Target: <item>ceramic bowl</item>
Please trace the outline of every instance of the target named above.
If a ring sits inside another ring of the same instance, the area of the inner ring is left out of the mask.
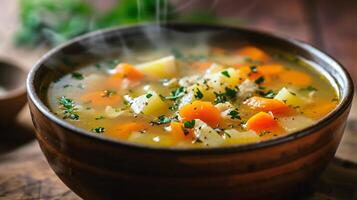
[[[4,126],[14,122],[20,110],[23,108],[27,101],[26,90],[26,80],[27,74],[24,70],[20,68],[15,65],[5,61],[0,61],[0,87],[1,92],[0,97],[0,126]]]
[[[334,155],[343,134],[353,95],[353,85],[350,77],[344,68],[331,57],[308,44],[291,39],[251,30],[214,25],[188,24],[173,23],[161,25],[153,24],[111,29],[92,33],[73,40],[51,51],[38,62],[29,74],[27,83],[30,107],[34,124],[37,131],[36,136],[41,148],[53,170],[67,186],[84,199],[265,199],[292,198],[304,190],[321,172]],[[316,63],[315,68],[325,75],[336,89],[341,99],[336,109],[318,122],[317,124],[283,137],[255,144],[217,148],[188,149],[157,148],[116,141],[95,135],[72,125],[51,113],[47,105],[47,91],[49,84],[67,73],[85,65],[142,48],[153,49],[170,45],[173,40],[193,44],[203,41],[210,45],[219,44],[233,46],[244,43],[268,47],[292,54]]]

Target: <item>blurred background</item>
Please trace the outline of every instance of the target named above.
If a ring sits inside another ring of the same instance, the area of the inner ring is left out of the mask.
[[[48,50],[74,37],[99,29],[139,23],[177,21],[215,23],[226,24],[232,26],[247,27],[262,30],[308,42],[327,52],[340,61],[352,75],[353,79],[357,82],[357,70],[355,66],[357,62],[357,30],[356,26],[357,14],[357,0],[344,0],[340,1],[330,0],[249,0],[0,0],[0,60],[5,60],[18,65],[28,71],[35,62]],[[0,148],[0,199],[78,199],[78,197],[62,184],[49,168],[36,142],[31,139],[24,142],[17,140],[5,141],[1,139]],[[342,143],[337,153],[337,157],[357,162],[356,152],[357,148],[357,103],[354,102],[346,132]],[[336,175],[327,179],[329,188],[328,193],[333,193],[337,196],[342,194],[342,198],[327,198],[331,199],[351,199],[357,197],[357,188],[356,179],[349,180],[355,184],[349,184],[347,189],[341,185],[346,179],[340,180]],[[32,131],[32,124],[26,107],[19,116],[19,122],[26,125]],[[357,178],[357,168],[350,172]],[[319,197],[327,195],[323,193],[312,199],[325,199]],[[343,190],[337,191],[329,184]],[[17,134],[6,130],[6,134]],[[344,177],[353,177],[352,174]]]
[[[355,28],[357,1],[352,0],[335,1],[331,0],[242,0],[117,0],[0,0],[0,57],[10,58],[29,68],[38,57],[48,49],[81,34],[102,28],[153,21],[165,22],[169,20],[228,24],[234,26],[241,26],[259,29],[298,39],[309,42],[326,51],[339,60],[346,66],[353,76],[357,78],[357,71],[354,66],[357,58],[354,54],[357,44],[357,28]]]

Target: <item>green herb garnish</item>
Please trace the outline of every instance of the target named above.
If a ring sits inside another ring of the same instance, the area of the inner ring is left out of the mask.
[[[230,78],[230,75],[228,71],[222,71],[221,74],[229,78]]]
[[[92,131],[99,134],[99,133],[103,133],[105,130],[105,128],[103,127],[97,127],[93,129],[92,130]]]
[[[311,92],[316,91],[318,90],[314,87],[310,85],[305,88],[301,88],[300,90],[302,91],[306,91]]]
[[[265,80],[266,79],[262,76],[259,77],[259,78],[255,80],[255,83],[259,85],[260,84],[262,84]]]
[[[72,78],[76,79],[77,80],[83,80],[84,78],[84,77],[81,73],[75,72],[72,73]]]
[[[148,93],[146,96],[147,99],[151,98],[153,95],[154,94]]]
[[[218,93],[214,92],[215,96],[216,96],[215,103],[216,104],[220,103],[224,103],[228,101],[229,100],[230,100],[234,101],[236,98],[238,90],[237,92],[237,90],[226,87],[224,93]]]
[[[232,119],[241,119],[241,118],[238,111],[237,110],[233,110],[228,113],[228,114],[231,118]]]
[[[76,107],[74,101],[64,96],[63,96],[59,98],[59,103],[61,106],[63,111],[64,117],[63,117],[64,119],[79,120],[79,115],[77,113],[78,108]]]
[[[101,120],[106,118],[103,116],[99,116],[94,119],[96,120]]]
[[[184,122],[184,127],[187,128],[194,128],[195,124],[195,120],[190,120],[192,121],[188,121]]]
[[[254,66],[250,66],[251,73],[256,73],[257,71],[257,67],[253,65]]]
[[[171,122],[171,119],[165,116],[166,115],[162,115],[160,116],[159,116],[157,120],[153,121],[151,121],[151,124],[155,125],[159,125],[166,124]]]
[[[181,97],[185,94],[185,89],[184,87],[180,87],[175,90],[171,92],[171,96],[166,97],[166,99],[173,100],[174,100]]]
[[[197,88],[196,89],[194,96],[196,99],[202,99],[203,97],[203,93],[199,90],[201,89]]]

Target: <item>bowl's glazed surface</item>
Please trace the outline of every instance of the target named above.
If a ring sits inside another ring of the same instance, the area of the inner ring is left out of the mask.
[[[208,25],[169,24],[165,25],[148,25],[114,29],[90,34],[72,41],[51,51],[38,62],[31,72],[28,79],[29,102],[33,121],[37,131],[36,135],[41,148],[52,168],[65,184],[84,199],[249,199],[284,198],[297,192],[302,192],[308,184],[316,178],[334,155],[342,136],[352,100],[353,90],[351,79],[342,66],[325,54],[311,46],[294,40],[285,39],[259,32],[242,29]],[[47,88],[50,82],[75,69],[89,63],[114,56],[139,46],[155,47],[152,41],[158,40],[167,46],[175,36],[172,31],[180,32],[186,38],[198,39],[197,34],[203,33],[213,33],[208,40],[209,44],[229,42],[234,46],[236,41],[275,48],[301,57],[316,63],[320,71],[327,76],[337,90],[341,98],[341,102],[335,110],[317,124],[287,136],[257,144],[207,149],[166,149],[141,146],[113,140],[93,135],[71,125],[52,114],[46,106]]]

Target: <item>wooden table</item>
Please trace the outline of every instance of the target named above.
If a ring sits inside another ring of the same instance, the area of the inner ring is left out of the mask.
[[[357,69],[352,66],[357,63],[357,58],[354,54],[357,50],[357,28],[355,28],[357,1],[342,1],[336,2],[332,0],[287,0],[258,0],[250,1],[222,0],[220,1],[211,1],[215,6],[215,10],[223,16],[242,18],[246,26],[271,31],[287,36],[310,42],[335,56],[346,66],[353,76],[357,78]],[[31,136],[33,134],[28,109],[25,108],[19,117],[19,122],[24,126],[14,130],[2,132],[7,139],[0,141],[0,199],[80,199],[67,188],[55,175],[49,167],[37,144]],[[21,49],[13,47],[11,39],[17,25],[18,8],[15,0],[0,0],[0,58],[13,61],[26,69],[30,69],[32,65],[45,51],[42,47],[35,50]],[[357,101],[354,101],[352,110],[345,135],[335,157],[357,162]],[[335,172],[336,166],[340,161],[335,160],[328,170]],[[357,168],[352,168],[349,173],[357,177]],[[352,185],[357,192],[357,180],[352,180]],[[319,199],[323,196],[319,196],[313,199]],[[353,194],[357,199],[357,194]]]

